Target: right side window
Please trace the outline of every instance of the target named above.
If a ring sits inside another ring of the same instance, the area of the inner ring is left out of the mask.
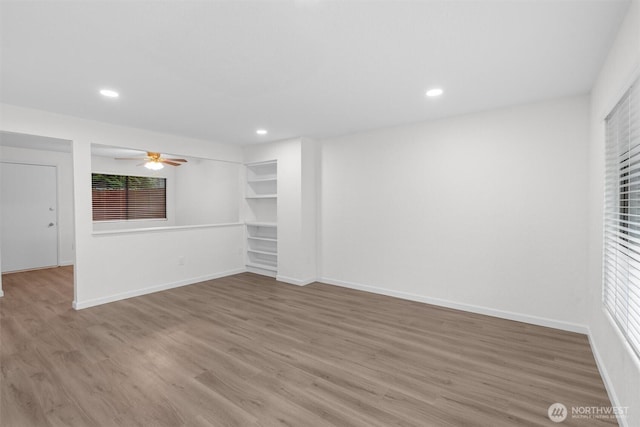
[[[603,285],[603,303],[630,345],[640,358],[640,80],[636,80],[604,121],[606,126],[604,233]]]

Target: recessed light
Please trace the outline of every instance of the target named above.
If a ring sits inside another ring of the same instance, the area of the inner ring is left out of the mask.
[[[113,98],[117,98],[119,97],[119,93],[115,91],[108,89],[101,89],[100,92],[100,94],[106,97]]]
[[[427,97],[437,97],[443,94],[443,90],[440,88],[434,88],[427,91],[426,94]]]
[[[265,135],[269,132],[265,129],[258,129],[257,131],[256,129],[256,134],[261,135]]]

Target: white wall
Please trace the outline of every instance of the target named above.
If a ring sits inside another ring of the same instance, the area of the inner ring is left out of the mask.
[[[358,134],[322,141],[321,181],[322,281],[347,286],[579,331],[586,331],[586,197],[588,125],[588,98],[583,96]]]
[[[73,181],[72,158],[71,153],[20,148],[4,146],[0,146],[0,161],[56,166],[57,172],[58,208],[58,260],[60,265],[72,265],[75,257],[74,244],[73,194]]]
[[[186,164],[175,168],[167,167],[163,169],[174,169],[175,177],[175,208],[177,225],[215,224],[236,222],[240,221],[240,205],[242,192],[241,187],[243,167],[238,163],[223,162],[205,159],[190,158]]]
[[[320,205],[320,196],[319,192],[320,178],[320,144],[316,141],[307,138],[301,140],[302,174],[301,182],[302,190],[301,208],[302,222],[302,228],[301,233],[304,244],[303,249],[304,251],[300,261],[302,265],[307,282],[313,280],[317,280],[319,273],[320,258],[318,251],[319,234],[318,221],[318,209]]]
[[[313,167],[316,157],[316,142],[304,138],[264,144],[244,146],[244,162],[248,163],[277,160],[278,196],[277,202],[278,248],[278,267],[277,280],[295,284],[309,284],[317,278],[316,261],[316,171]]]
[[[93,282],[93,286],[82,286],[78,291],[80,296],[76,300],[76,308],[82,308],[133,296],[170,288],[184,284],[195,283],[244,271],[242,252],[243,229],[239,225],[226,227],[212,227],[155,231],[118,235],[97,235],[92,237],[91,248],[90,271],[85,273]],[[180,265],[180,257],[184,258],[184,265]]]
[[[188,156],[242,162],[242,151],[239,147],[208,141],[197,140],[113,125],[36,110],[0,104],[0,130],[71,140],[73,153],[75,236],[76,258],[75,271],[75,306],[81,308],[118,299],[234,273],[244,270],[242,243],[243,230],[240,224],[223,227],[155,231],[127,234],[95,235],[92,229],[91,202],[91,143],[170,153],[178,152]]]
[[[602,285],[604,164],[605,141],[604,136],[604,119],[635,78],[640,77],[640,1],[634,0],[631,5],[622,27],[594,86],[591,96],[591,132],[589,166],[589,262],[588,287],[589,292],[588,313],[592,344],[608,389],[614,404],[629,407],[628,417],[620,420],[628,426],[640,426],[640,362],[628,347],[604,311],[601,299]]]

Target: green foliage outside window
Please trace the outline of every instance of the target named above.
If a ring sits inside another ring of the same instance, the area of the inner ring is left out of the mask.
[[[131,190],[164,188],[166,180],[162,178],[135,176],[116,175],[104,174],[94,174],[92,176],[92,188],[95,189],[105,190],[116,189],[123,189],[127,188]]]

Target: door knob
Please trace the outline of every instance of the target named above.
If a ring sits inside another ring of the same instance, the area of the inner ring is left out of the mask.
[[[53,227],[55,224],[52,222],[48,224],[48,227]]]

